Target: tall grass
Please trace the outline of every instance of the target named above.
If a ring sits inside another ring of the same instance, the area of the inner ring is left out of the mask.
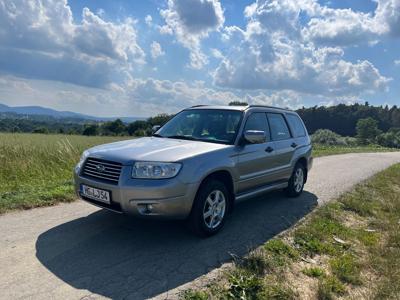
[[[74,199],[73,188],[73,167],[77,163],[82,152],[86,149],[95,145],[121,140],[121,137],[96,137],[53,135],[27,134],[16,134],[0,133],[0,213],[13,209],[22,208],[28,208],[47,205],[62,201],[70,201]]]

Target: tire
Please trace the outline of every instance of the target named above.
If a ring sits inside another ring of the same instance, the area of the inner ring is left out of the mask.
[[[297,163],[290,178],[288,183],[288,187],[285,190],[287,196],[292,197],[296,197],[300,196],[303,191],[305,181],[306,177],[306,171],[304,165],[300,163]]]
[[[220,181],[211,179],[206,181],[201,185],[197,194],[188,220],[190,229],[197,235],[201,237],[207,237],[216,234],[224,225],[228,210],[229,200],[229,193],[227,187]]]

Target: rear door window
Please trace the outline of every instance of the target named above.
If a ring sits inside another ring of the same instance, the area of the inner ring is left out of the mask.
[[[294,137],[302,137],[306,135],[306,132],[304,126],[302,122],[298,116],[293,114],[287,114],[286,117],[290,127],[291,127],[292,132]]]
[[[276,113],[267,113],[268,118],[270,127],[272,140],[283,140],[291,138],[290,132],[286,122],[282,114]]]

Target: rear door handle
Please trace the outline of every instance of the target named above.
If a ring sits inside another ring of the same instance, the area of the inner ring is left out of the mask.
[[[265,150],[266,152],[270,153],[275,150],[271,147],[269,145]]]
[[[296,148],[298,146],[294,141],[291,145],[292,148]]]

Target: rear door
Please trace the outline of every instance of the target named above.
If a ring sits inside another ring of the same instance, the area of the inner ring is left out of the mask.
[[[291,161],[295,151],[296,145],[292,137],[289,127],[285,118],[282,113],[267,113],[268,120],[270,128],[272,142],[273,140],[275,147],[274,166],[275,164],[275,180],[288,179],[291,175],[292,171],[290,167]]]
[[[307,132],[303,123],[299,116],[296,114],[291,113],[287,113],[286,116],[289,126],[291,130],[294,141],[297,145],[297,147],[301,147],[309,144],[309,140],[307,134]]]
[[[274,164],[274,144],[271,140],[269,127],[265,112],[254,112],[247,118],[243,132],[243,133],[248,130],[261,130],[266,132],[266,136],[267,138],[265,143],[255,144],[246,143],[239,152],[238,159],[238,165],[237,165],[240,177],[238,187],[238,192],[241,193],[266,184],[274,179],[271,175],[271,169]]]

